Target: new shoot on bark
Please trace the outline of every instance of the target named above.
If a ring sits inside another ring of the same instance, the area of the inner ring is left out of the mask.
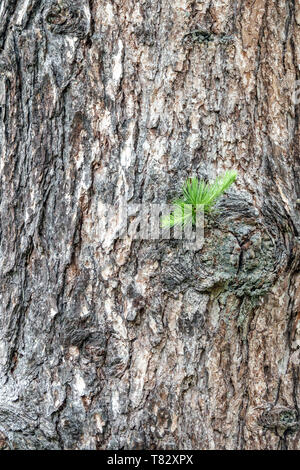
[[[235,181],[237,177],[237,172],[234,170],[228,170],[224,175],[217,177],[215,181],[211,183],[207,183],[203,180],[199,180],[197,177],[186,180],[182,188],[182,196],[172,202],[174,209],[170,214],[166,215],[161,218],[161,224],[163,228],[169,228],[178,225],[184,226],[189,223],[196,224],[196,215],[198,210],[203,210],[205,214],[212,212],[214,206],[217,201],[222,195]]]

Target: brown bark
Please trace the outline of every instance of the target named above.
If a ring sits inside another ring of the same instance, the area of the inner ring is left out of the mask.
[[[299,106],[293,102],[294,83],[299,77],[300,4],[292,0],[202,0],[80,0],[2,0],[0,7],[0,113],[1,175],[0,276],[1,280],[0,341],[0,447],[23,449],[174,449],[299,449],[299,350],[300,346],[299,219]],[[186,251],[181,241],[115,239],[113,222],[104,228],[104,204],[116,204],[124,194],[130,203],[167,203],[179,190],[182,182],[191,175],[210,178],[230,167],[239,171],[238,181],[220,206],[219,215],[207,222],[204,248],[198,252]]]

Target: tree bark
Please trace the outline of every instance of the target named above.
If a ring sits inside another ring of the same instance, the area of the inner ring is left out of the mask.
[[[0,7],[0,122],[1,164],[0,287],[0,448],[15,449],[300,449],[299,412],[300,293],[299,272],[299,107],[293,98],[295,82],[299,77],[300,4],[294,0],[171,0],[2,0]],[[204,247],[198,251],[186,250],[181,240],[117,239],[114,219],[105,224],[105,205],[117,205],[122,196],[130,203],[167,203],[180,189],[183,180],[193,175],[210,179],[232,167],[238,171],[238,181],[221,202],[218,214],[207,220]]]

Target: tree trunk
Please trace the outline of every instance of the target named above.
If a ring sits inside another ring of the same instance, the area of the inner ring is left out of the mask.
[[[0,0],[0,122],[1,164],[0,287],[1,291],[0,332],[0,448],[27,449],[300,449],[299,412],[300,292],[299,273],[299,109],[293,89],[299,76],[300,4],[294,0],[89,0]],[[179,192],[183,181],[191,175],[211,179],[226,169],[237,169],[238,181],[221,201],[218,213],[206,221],[204,246],[200,251],[186,250],[182,240],[150,240],[118,237],[116,220],[104,218],[107,204],[117,207],[124,196],[128,204],[169,202]]]

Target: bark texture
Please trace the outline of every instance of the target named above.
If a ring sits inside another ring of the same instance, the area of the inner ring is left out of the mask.
[[[295,0],[23,0],[0,0],[0,90],[1,196],[0,255],[0,448],[27,449],[300,449],[299,412],[300,298],[299,267],[299,106],[293,103],[294,82],[299,79],[300,49],[300,3]],[[219,215],[207,222],[204,248],[198,252],[186,251],[181,241],[117,240],[114,220],[104,228],[104,204],[117,204],[122,195],[131,203],[165,203],[177,193],[183,180],[192,175],[214,178],[217,173],[233,168],[239,172],[238,182],[221,204]]]

